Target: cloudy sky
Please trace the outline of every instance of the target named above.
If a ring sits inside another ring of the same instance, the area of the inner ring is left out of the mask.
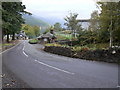
[[[27,11],[29,11],[33,14],[41,17],[46,17],[47,19],[47,17],[51,18],[56,17],[54,18],[59,18],[63,19],[65,16],[69,14],[69,12],[78,13],[79,15],[78,19],[79,18],[86,19],[90,18],[90,14],[95,10],[97,9],[96,6],[95,0],[22,0],[23,4],[26,5]]]

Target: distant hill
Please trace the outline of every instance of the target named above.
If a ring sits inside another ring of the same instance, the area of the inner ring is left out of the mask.
[[[41,18],[38,18],[32,15],[23,15],[23,17],[25,20],[25,24],[31,25],[32,26],[36,26],[34,25],[39,26],[41,27],[41,32],[44,32],[46,28],[48,28],[50,25],[42,20],[39,19]]]
[[[63,19],[56,17],[47,17],[34,15],[34,17],[36,17],[43,21],[44,21],[50,24],[51,25],[53,25],[57,22],[59,22],[63,28],[64,26],[64,22],[65,24],[64,17]]]

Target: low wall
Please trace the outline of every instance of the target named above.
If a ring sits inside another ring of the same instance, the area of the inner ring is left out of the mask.
[[[60,55],[65,56],[76,58],[88,60],[101,61],[113,63],[118,63],[119,60],[120,62],[120,49],[116,49],[115,51],[115,53],[113,49],[105,50],[98,50],[90,51],[92,50],[84,51],[74,52],[69,48],[62,47],[50,46],[45,46],[44,51],[49,52],[51,53]]]
[[[63,47],[59,47],[51,46],[45,46],[44,51],[49,52],[55,54],[66,56],[71,57],[73,52],[72,53],[71,49]]]

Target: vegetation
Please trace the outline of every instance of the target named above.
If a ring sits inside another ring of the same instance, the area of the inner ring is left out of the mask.
[[[98,2],[98,5],[102,10],[99,17],[99,41],[102,42],[108,42],[111,44],[109,45],[110,47],[116,43],[118,43],[120,46],[120,34],[119,36],[120,30],[120,21],[119,23],[120,19],[120,1],[118,2],[105,2],[107,3],[102,2]]]
[[[29,38],[34,38],[39,36],[40,34],[40,27],[38,26],[31,26],[26,24],[22,24],[22,26],[21,30],[24,30],[26,34]]]
[[[22,2],[3,2],[2,5],[2,21],[3,23],[2,28],[3,32],[2,37],[3,39],[4,35],[7,35],[7,42],[9,42],[9,35],[13,35],[12,39],[14,40],[15,38],[15,33],[19,32],[21,29],[21,24],[24,23],[24,19],[22,17],[23,14],[32,14],[30,13],[25,11],[26,8],[25,5],[22,5]]]
[[[54,24],[54,30],[57,31],[62,31],[61,24],[58,22]]]
[[[49,25],[49,24],[43,21],[36,17],[32,15],[23,15],[23,17],[25,20],[25,24],[27,24],[31,26],[37,26],[35,25],[42,27],[48,27]]]
[[[108,44],[109,42],[109,46],[107,47],[112,47],[114,45],[120,45],[120,34],[119,36],[120,30],[120,13],[119,15],[120,11],[120,2],[105,2],[107,3],[102,2],[98,2],[97,4],[100,9],[101,7],[101,13],[98,13],[98,11],[93,11],[92,15],[91,13],[90,25],[88,30],[86,30],[82,29],[80,23],[79,25],[79,20],[77,20],[77,18],[78,14],[73,13],[69,13],[71,14],[65,18],[66,23],[64,24],[66,25],[68,29],[72,31],[72,37],[77,37],[77,38],[79,42],[78,44],[82,45],[83,46],[90,44],[97,45],[95,44],[106,43]]]
[[[32,44],[37,44],[38,42],[38,40],[37,39],[36,39],[29,40],[29,43]]]
[[[23,17],[25,20],[25,24],[32,26],[36,26],[40,27],[40,33],[42,33],[46,31],[46,29],[50,27],[51,26],[47,23],[41,20],[39,20],[41,19],[37,17],[32,15],[23,15]]]
[[[80,23],[79,25],[79,21],[77,19],[78,14],[74,13],[70,13],[69,16],[65,16],[67,17],[63,19],[67,22],[65,24],[67,27],[67,29],[72,31],[73,38],[74,37],[76,37],[76,34],[82,30],[81,25]]]

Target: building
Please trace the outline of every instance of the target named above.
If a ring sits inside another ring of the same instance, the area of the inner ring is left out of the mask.
[[[24,31],[22,31],[24,30],[20,31],[20,33],[16,35],[17,39],[24,40],[28,39],[28,38]]]
[[[39,40],[41,41],[39,42],[46,43],[51,43],[55,42],[56,38],[54,34],[53,30],[49,30],[51,31],[45,34],[43,34],[36,38]]]
[[[78,20],[82,27],[83,28],[87,30],[88,30],[88,29],[90,25],[90,19],[80,19],[82,20]]]

